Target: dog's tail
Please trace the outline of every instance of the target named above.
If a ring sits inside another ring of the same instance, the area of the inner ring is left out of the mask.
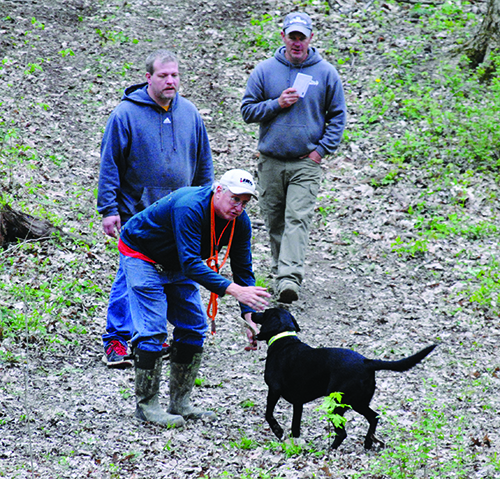
[[[401,372],[409,370],[425,358],[430,352],[434,350],[437,345],[434,344],[407,358],[401,360],[395,361],[374,360],[366,359],[365,362],[367,367],[373,371],[384,370],[396,371]]]

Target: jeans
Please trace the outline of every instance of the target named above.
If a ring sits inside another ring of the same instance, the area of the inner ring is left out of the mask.
[[[128,342],[132,337],[133,326],[130,311],[125,273],[123,269],[123,263],[120,257],[119,267],[114,281],[112,287],[109,300],[107,315],[106,333],[102,335],[103,343],[106,351],[111,341],[116,340],[120,341],[126,347]]]
[[[208,329],[207,320],[201,298],[199,285],[186,277],[180,272],[158,272],[152,263],[136,258],[120,255],[126,277],[130,309],[133,326],[132,346],[142,350],[156,352],[160,351],[167,337],[167,321],[173,325],[173,341],[202,347]]]

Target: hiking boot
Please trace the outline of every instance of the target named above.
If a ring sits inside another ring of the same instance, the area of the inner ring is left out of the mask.
[[[183,343],[175,342],[172,347],[170,366],[170,404],[167,412],[181,416],[185,419],[203,419],[211,421],[216,419],[216,415],[213,411],[200,409],[192,406],[190,402],[190,397],[200,367],[203,347]]]
[[[162,426],[173,427],[182,427],[185,423],[183,418],[179,415],[169,413],[163,410],[159,402],[159,391],[163,360],[161,351],[157,352],[144,351],[137,348],[135,351],[135,385],[136,405],[135,418],[141,421],[148,422]]]
[[[290,281],[282,281],[279,286],[279,294],[278,301],[286,304],[290,304],[298,299],[298,295],[299,287],[298,285]]]
[[[108,368],[120,369],[124,369],[132,367],[133,363],[127,353],[127,347],[117,340],[112,340],[105,352],[106,353],[105,362]]]

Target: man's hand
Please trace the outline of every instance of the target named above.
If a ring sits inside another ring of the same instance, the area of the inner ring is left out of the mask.
[[[257,349],[257,340],[255,339],[255,335],[258,334],[259,330],[258,326],[255,324],[251,318],[251,313],[247,313],[243,316],[248,326],[246,330],[247,337],[249,341],[250,345],[245,347],[245,350],[249,351]]]
[[[302,159],[307,157],[311,159],[313,161],[318,164],[321,164],[322,157],[318,154],[316,150],[314,150],[309,153],[309,154],[302,157],[300,158]]]
[[[230,294],[240,302],[248,306],[257,311],[265,309],[268,305],[266,298],[272,297],[263,287],[251,286],[244,287],[236,284],[237,283],[231,283],[226,290],[226,294]]]
[[[278,99],[279,104],[281,108],[287,108],[291,106],[296,103],[299,99],[300,98],[295,88],[289,88],[285,90],[284,90]]]
[[[103,229],[106,235],[115,238],[120,234],[121,230],[121,220],[119,215],[114,216],[108,216],[103,219]]]

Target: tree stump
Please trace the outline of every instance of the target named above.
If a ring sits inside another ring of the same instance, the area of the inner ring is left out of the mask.
[[[60,230],[46,220],[38,219],[30,215],[21,212],[15,211],[8,205],[3,205],[0,210],[0,247],[6,247],[8,243],[16,242],[18,239],[23,240],[35,240],[48,239],[51,235]]]
[[[474,68],[481,64],[484,64],[487,75],[489,70],[494,70],[495,66],[491,64],[490,53],[500,49],[500,0],[488,0],[487,11],[479,30],[473,38],[460,49],[470,59],[472,68]]]

